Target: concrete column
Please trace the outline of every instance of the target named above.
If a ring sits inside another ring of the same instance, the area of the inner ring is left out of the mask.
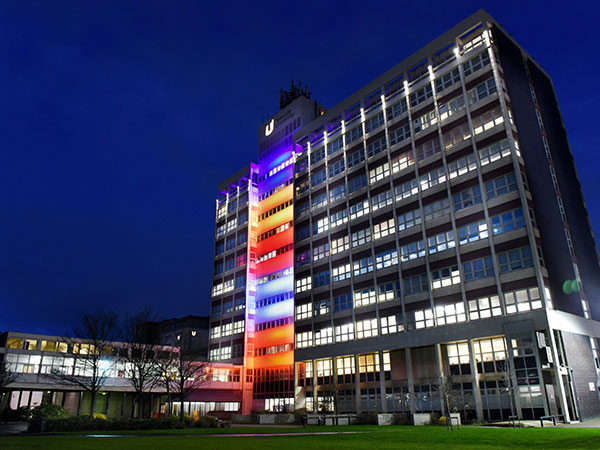
[[[356,408],[357,414],[361,414],[362,409],[361,407],[360,382],[359,358],[359,357],[358,353],[354,355],[355,361],[355,369],[356,373],[355,380],[355,388],[356,404]]]
[[[548,332],[550,341],[552,354],[555,380],[555,393],[563,414],[567,423],[571,423],[571,419],[568,406],[567,395],[560,369],[560,362],[558,354],[558,344],[556,341],[553,329],[549,328]]]
[[[125,408],[125,407],[127,396],[126,392],[123,392],[122,395],[121,415],[122,418],[124,416]]]
[[[411,350],[408,346],[405,350],[406,358],[407,375],[408,381],[409,403],[409,410],[411,414],[414,414],[416,411],[415,397],[414,386],[413,367],[411,354]]]
[[[105,410],[105,416],[106,414],[108,418],[109,405],[110,406],[111,393],[110,390],[107,394],[107,398]]]
[[[81,412],[81,406],[83,394],[83,392],[82,390],[79,394],[77,410],[77,416],[79,416]]]
[[[442,360],[441,353],[441,344],[437,343],[434,346],[434,350],[436,361],[436,365],[437,377],[438,386],[442,387],[444,381],[443,379],[445,374],[444,373]],[[447,415],[452,411],[446,411],[446,406],[445,401],[444,394],[441,389],[439,390],[441,413],[443,415]],[[432,406],[433,408],[433,401]]]
[[[470,358],[470,364],[472,376],[473,390],[473,395],[475,403],[476,416],[478,421],[483,421],[483,407],[481,393],[479,386],[479,375],[477,371],[477,367],[475,359],[473,340],[469,338],[468,342]]]
[[[386,388],[385,377],[385,373],[383,365],[383,351],[379,350],[378,354],[380,369],[380,384],[379,382],[380,388],[380,403],[382,413],[387,413]]]

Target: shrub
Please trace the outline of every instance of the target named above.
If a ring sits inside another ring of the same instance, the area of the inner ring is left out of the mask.
[[[46,423],[45,431],[52,432],[75,431],[103,431],[126,430],[144,430],[167,429],[180,429],[196,427],[199,428],[218,427],[218,421],[214,417],[206,416],[202,416],[197,420],[187,418],[182,421],[177,418],[169,418],[147,419],[123,418],[109,419],[91,418],[88,416],[80,416],[76,417],[69,417],[57,419],[48,419]]]
[[[215,428],[219,426],[219,422],[218,421],[215,417],[209,416],[201,416],[195,421],[194,426],[197,428]]]
[[[294,409],[293,415],[294,413],[294,419],[296,423],[303,423],[303,420],[307,415],[308,414],[306,408],[300,408],[295,410]]]

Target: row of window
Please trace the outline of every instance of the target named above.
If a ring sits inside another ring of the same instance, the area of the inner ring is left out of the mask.
[[[266,253],[258,257],[256,261],[256,264],[266,261],[284,253],[288,252],[293,250],[293,242],[292,244],[288,244],[279,248]]]
[[[230,323],[223,324],[219,326],[215,326],[211,327],[210,334],[210,338],[214,339],[222,337],[226,337],[234,334],[243,333],[245,330],[245,320],[241,320]]]
[[[299,183],[296,189],[297,196],[306,191],[310,187],[315,187],[326,181],[328,172],[329,179],[343,172],[346,166],[343,158],[329,164],[327,173],[325,168],[313,174],[309,186],[308,181]],[[474,134],[478,134],[504,122],[500,108],[497,107],[472,118]],[[445,132],[442,136],[442,140],[446,149],[471,137],[470,125],[466,122]],[[467,93],[471,104],[484,99],[497,91],[494,79],[490,78],[474,88]],[[439,106],[440,120],[444,120],[464,109],[465,105],[464,97],[461,95]],[[411,128],[408,123],[389,130],[390,146],[398,144],[411,136]],[[422,131],[432,125],[436,124],[438,120],[435,111],[431,111],[413,120],[413,128],[415,133]],[[369,158],[387,149],[387,138],[383,137],[367,144],[367,158]],[[363,147],[346,156],[346,164],[349,169],[359,164],[365,160],[365,155]],[[436,138],[425,144],[430,147],[421,149],[419,145],[417,151],[422,150],[422,160],[440,151],[439,140]],[[308,167],[300,161],[296,170],[297,174]],[[323,159],[314,160],[311,155],[311,164],[315,164]]]
[[[293,203],[293,199],[292,201],[291,199],[287,201],[282,203],[263,213],[258,216],[258,221],[261,221],[279,212],[292,205]]]
[[[323,328],[315,330],[296,332],[296,348],[304,348],[373,337],[380,335],[405,331],[405,325],[401,312],[388,316],[380,317],[379,321],[375,317]],[[470,320],[477,320],[494,316],[502,315],[502,307],[498,296],[493,296],[470,300],[466,303],[460,302],[442,305],[438,305],[433,309],[424,309],[407,312],[408,318],[406,325],[408,330],[456,324]],[[506,315],[543,308],[543,302],[537,287],[503,293]],[[499,358],[501,354],[493,355],[494,351],[500,352],[505,350],[494,350],[493,343],[489,346],[487,342],[475,349],[479,354],[478,361],[489,360],[490,356]],[[449,360],[451,364],[460,364],[464,356],[462,349],[449,350]],[[546,288],[546,295],[549,300],[549,292]],[[386,314],[383,310],[380,314]]]

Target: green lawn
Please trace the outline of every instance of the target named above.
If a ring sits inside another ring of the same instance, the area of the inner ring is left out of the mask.
[[[146,433],[136,437],[122,437],[108,438],[73,436],[9,437],[0,438],[0,449],[5,450],[41,449],[45,450],[96,449],[154,449],[159,450],[178,449],[232,449],[236,450],[269,449],[368,449],[372,450],[396,448],[419,449],[507,449],[516,450],[559,449],[563,450],[586,449],[600,449],[600,429],[564,428],[524,429],[501,429],[477,427],[465,427],[453,432],[441,427],[358,427],[346,427],[270,428],[238,428],[219,430],[222,436],[203,436],[202,433],[215,430],[186,430],[176,431],[173,436],[157,436]],[[338,434],[242,437],[225,436],[231,433],[285,433],[311,432],[322,432],[345,431],[359,431],[352,434]]]

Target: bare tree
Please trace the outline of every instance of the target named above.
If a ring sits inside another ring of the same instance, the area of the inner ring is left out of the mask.
[[[0,359],[0,407],[2,406],[6,389],[7,386],[17,380],[18,374],[15,372],[11,371],[7,364],[5,360]]]
[[[150,307],[147,307],[137,313],[126,316],[123,325],[122,336],[124,344],[123,358],[126,364],[126,377],[135,391],[138,404],[138,410],[137,415],[140,419],[143,415],[143,407],[145,394],[151,391],[157,384],[157,368],[159,347],[155,341],[155,337],[149,328],[149,326],[153,319],[153,315]]]
[[[453,426],[450,414],[454,411],[456,412],[460,406],[464,406],[464,401],[461,390],[457,388],[457,386],[453,381],[448,369],[446,368],[438,380],[437,387],[440,394],[442,404],[445,411],[446,423],[447,427],[453,430]]]
[[[516,404],[515,400],[518,389],[517,385],[514,381],[511,368],[510,357],[507,355],[506,359],[503,364],[497,364],[497,369],[501,377],[498,383],[501,392],[504,392],[508,395],[511,409],[511,416],[517,416],[516,408]]]
[[[158,352],[158,357],[156,363],[154,376],[157,385],[163,387],[167,396],[167,405],[172,405],[172,394],[174,390],[175,376],[174,369],[176,362],[179,357],[178,353],[174,353],[166,350],[162,350]],[[165,415],[166,417],[170,417],[171,413],[170,407],[167,407]]]
[[[175,357],[171,369],[173,394],[179,398],[181,405],[179,414],[182,421],[184,417],[183,403],[189,396],[193,392],[199,389],[207,380],[205,371],[206,363],[198,360],[189,355],[180,347]]]
[[[73,330],[73,337],[63,337],[64,342],[68,344],[72,352],[73,366],[64,370],[53,369],[48,376],[55,381],[75,386],[90,393],[91,397],[90,415],[92,418],[96,407],[97,394],[104,385],[107,377],[112,370],[115,360],[113,356],[114,343],[118,334],[118,316],[115,312],[99,311],[94,313],[82,314],[79,323]]]

